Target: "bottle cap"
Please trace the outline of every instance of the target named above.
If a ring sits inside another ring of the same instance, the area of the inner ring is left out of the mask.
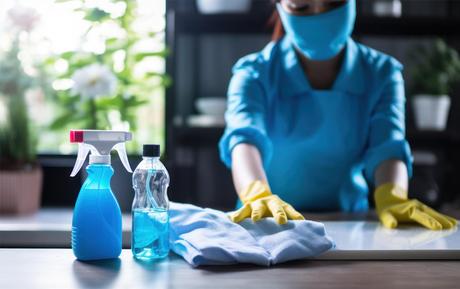
[[[159,157],[160,155],[160,145],[156,144],[144,144],[143,147],[143,156],[146,157]]]

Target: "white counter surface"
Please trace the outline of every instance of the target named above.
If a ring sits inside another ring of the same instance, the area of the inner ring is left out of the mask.
[[[418,226],[403,226],[395,230],[390,230],[382,227],[377,221],[325,221],[326,230],[336,242],[336,248],[319,257],[318,259],[405,259],[460,259],[460,230],[430,231]],[[20,248],[70,248],[70,238],[72,210],[68,209],[43,209],[38,213],[33,215],[18,217],[0,216],[0,247],[9,248],[15,247]],[[130,248],[131,222],[131,214],[123,214],[123,248]]]

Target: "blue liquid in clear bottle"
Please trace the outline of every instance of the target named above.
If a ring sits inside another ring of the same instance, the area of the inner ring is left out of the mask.
[[[167,189],[169,185],[169,176],[166,169],[159,159],[159,145],[144,145],[143,161],[137,167],[133,175],[133,186],[135,193],[132,209],[132,232],[131,247],[134,258],[142,260],[150,260],[164,258],[169,254],[169,201],[167,195]]]

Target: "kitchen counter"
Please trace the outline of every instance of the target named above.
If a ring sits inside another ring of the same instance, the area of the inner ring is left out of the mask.
[[[460,231],[456,230],[433,231],[425,229],[419,226],[401,226],[396,230],[391,230],[381,227],[372,211],[368,213],[354,214],[339,213],[305,214],[307,219],[323,221],[327,231],[336,243],[336,248],[320,256],[319,258],[340,260],[360,259],[358,260],[369,259],[379,260],[386,259],[399,259],[403,260],[412,259],[460,259]],[[70,248],[72,209],[42,209],[38,213],[22,217],[0,216],[0,248]],[[131,214],[123,214],[123,248],[130,249],[131,227]]]
[[[20,217],[0,217],[0,289],[29,288],[192,288],[284,288],[412,288],[457,288],[460,281],[460,230],[429,231],[419,227],[402,227],[397,230],[389,230],[380,226],[373,213],[363,214],[306,214],[307,219],[322,220],[328,232],[336,242],[336,248],[312,260],[295,261],[268,268],[244,264],[231,266],[213,266],[194,269],[178,256],[172,253],[166,260],[146,264],[133,259],[130,250],[124,249],[119,259],[93,262],[81,262],[76,260],[70,248],[70,228],[72,213],[71,209],[43,209],[37,214]],[[129,249],[131,229],[131,217],[126,213],[123,217],[123,247]]]

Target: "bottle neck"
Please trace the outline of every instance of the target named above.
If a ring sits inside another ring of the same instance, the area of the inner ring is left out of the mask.
[[[110,155],[95,155],[91,154],[89,157],[89,164],[103,164],[110,165],[111,163],[111,159]]]
[[[154,161],[159,161],[160,158],[158,157],[149,157],[143,156],[143,158],[142,156],[143,160],[147,161],[156,162]]]
[[[104,164],[94,163],[95,164],[90,164],[87,168],[88,177],[85,182],[83,186],[88,189],[101,189],[110,188],[110,181],[112,176],[114,172],[112,167],[108,164]]]

